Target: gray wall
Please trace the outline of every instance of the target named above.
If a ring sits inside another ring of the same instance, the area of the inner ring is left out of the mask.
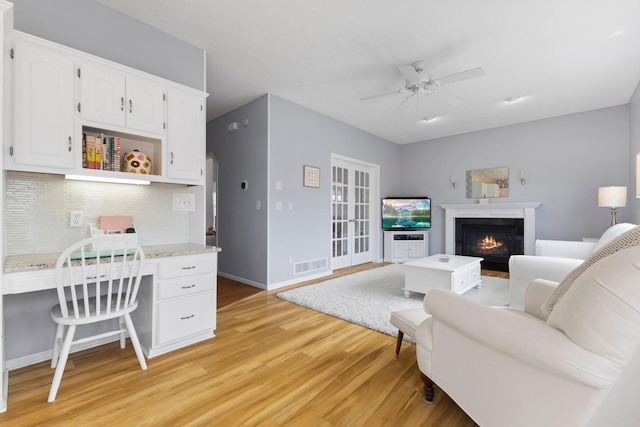
[[[15,29],[83,51],[200,90],[205,91],[205,59],[203,50],[181,41],[159,30],[124,15],[93,0],[57,0],[53,1],[33,0],[12,0],[14,7],[14,25]]]
[[[278,97],[271,95],[270,112],[269,193],[269,285],[298,279],[292,273],[292,265],[287,261],[290,255],[295,263],[327,257],[331,261],[331,154],[336,154],[380,166],[380,195],[384,196],[393,193],[400,187],[397,169],[400,148],[395,144]],[[320,167],[320,188],[303,187],[303,165]],[[379,234],[380,250],[382,245],[381,232],[376,224],[374,231]],[[275,181],[283,182],[283,190],[276,190]],[[275,202],[283,202],[283,210],[276,210]],[[293,210],[288,209],[289,203],[293,204]]]
[[[218,259],[218,270],[229,276],[260,287],[266,287],[268,262],[267,248],[268,224],[267,194],[268,162],[268,95],[262,97],[207,124],[207,152],[212,152],[218,162],[218,218],[217,241],[222,250]],[[237,122],[238,130],[228,132],[228,123]],[[246,127],[241,124],[243,117],[247,117],[249,122]],[[241,189],[242,180],[248,183],[246,190]],[[260,210],[255,208],[260,201]]]
[[[640,174],[640,170],[637,170],[636,161],[636,155],[640,153],[640,82],[631,100],[629,106],[630,128],[630,140],[629,155],[630,163],[629,168],[630,174],[628,191],[629,221],[640,225],[640,200],[636,198],[636,194],[640,194],[640,190],[636,185],[636,176]]]
[[[509,197],[490,199],[494,202],[543,202],[536,212],[536,238],[579,240],[583,237],[598,237],[610,224],[610,214],[608,209],[597,207],[597,191],[599,186],[618,185],[629,185],[629,110],[627,105],[609,108],[509,126],[406,145],[401,150],[405,187],[408,192],[431,195],[433,202],[433,224],[430,236],[431,254],[444,251],[444,210],[437,207],[444,203],[475,203],[476,199],[467,199],[464,182],[466,171],[470,169],[505,166],[509,168]],[[630,220],[630,208],[619,208],[618,222]],[[457,189],[451,189],[450,178],[456,176]],[[526,185],[520,183],[520,171],[525,173]]]

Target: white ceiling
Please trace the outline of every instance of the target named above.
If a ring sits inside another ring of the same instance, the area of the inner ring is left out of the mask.
[[[391,141],[401,144],[628,103],[640,78],[640,0],[241,0],[97,0],[104,4],[207,51],[208,120],[218,117],[268,92]],[[481,66],[487,75],[445,86],[442,90],[465,99],[461,105],[448,104],[436,95],[422,99],[420,112],[414,106],[394,115],[405,95],[397,94],[365,101],[360,98],[404,88],[404,79],[396,67],[410,64],[418,60],[426,60],[426,71],[433,78]],[[520,101],[509,104],[503,100],[518,96]],[[419,120],[425,117],[438,117],[426,124]]]

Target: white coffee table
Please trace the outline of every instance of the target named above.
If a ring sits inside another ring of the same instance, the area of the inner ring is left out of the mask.
[[[442,288],[447,289],[459,294],[463,294],[472,288],[481,285],[481,262],[484,258],[464,256],[439,254],[409,262],[403,264],[405,271],[405,279],[404,296],[409,297],[411,292],[416,292],[424,294],[430,289],[435,288]]]

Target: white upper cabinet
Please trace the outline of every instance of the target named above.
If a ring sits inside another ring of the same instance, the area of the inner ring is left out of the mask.
[[[165,87],[146,80],[133,77],[127,77],[126,87],[127,89],[127,103],[126,107],[127,117],[127,128],[137,130],[158,133],[163,133],[166,128],[165,119],[166,91]]]
[[[98,178],[130,178],[177,184],[204,185],[203,173],[205,158],[205,93],[66,47],[16,31],[8,37],[7,46],[13,53],[6,66],[5,103],[6,125],[4,143],[4,169],[46,173],[71,173]],[[134,176],[131,171],[121,172],[124,163],[121,156],[132,150],[142,151],[151,159],[152,168]]]
[[[129,129],[158,134],[164,133],[166,125],[165,118],[165,109],[166,91],[165,87],[152,81],[127,74],[105,65],[88,62],[83,62],[79,68],[78,73],[81,83],[81,103],[79,107],[81,119],[87,121]]]
[[[82,119],[95,122],[117,126],[124,127],[126,118],[125,109],[126,96],[125,91],[125,77],[123,73],[119,71],[106,66],[87,62],[81,64],[78,70],[78,76],[80,80],[80,104],[78,108]]]
[[[202,155],[205,151],[204,140],[204,99],[202,95],[198,95],[182,90],[171,88],[168,95],[168,176],[175,179],[186,180],[192,183],[201,184],[204,179],[204,162],[206,158]]]
[[[13,83],[13,139],[8,141],[9,149],[8,166],[31,166],[58,169],[73,169],[74,151],[81,149],[81,141],[74,129],[74,64],[72,59],[49,48],[25,41],[16,41],[13,48],[13,65],[12,69]]]

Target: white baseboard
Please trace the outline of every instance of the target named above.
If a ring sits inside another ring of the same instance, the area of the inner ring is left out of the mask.
[[[222,272],[218,271],[218,275],[235,281],[262,289],[267,289],[267,285],[260,283],[251,281],[244,278],[239,277],[235,276]]]
[[[13,370],[34,364],[49,360],[52,358],[52,349],[44,351],[6,360],[5,367],[7,371]],[[119,340],[119,336],[114,337],[108,337],[86,343],[79,345],[72,346],[70,353],[74,353],[80,351],[90,348],[95,347]]]
[[[299,283],[324,277],[331,275],[333,272],[332,270],[328,270],[323,272],[294,279],[273,284],[267,286],[267,285],[260,283],[255,282],[239,277],[218,271],[218,275],[235,281],[262,289],[267,290],[273,290],[293,285]]]
[[[269,285],[268,290],[272,290],[297,284],[298,283],[304,282],[328,276],[334,273],[331,269],[323,272],[312,275],[308,275],[303,277],[290,280]]]

